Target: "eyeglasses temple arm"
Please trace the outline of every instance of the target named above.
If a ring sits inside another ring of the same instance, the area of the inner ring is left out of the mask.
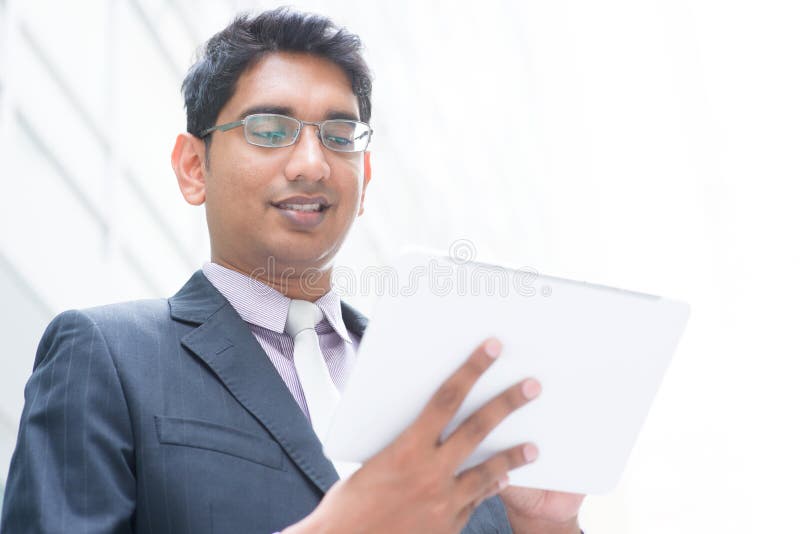
[[[213,131],[218,130],[224,132],[232,129],[239,126],[243,126],[245,122],[244,118],[243,120],[235,121],[212,127],[202,131],[199,137],[202,138],[208,135]]]

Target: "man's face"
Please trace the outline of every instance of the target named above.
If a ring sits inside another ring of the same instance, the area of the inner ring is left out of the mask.
[[[369,175],[364,173],[365,154],[335,152],[323,147],[318,138],[316,126],[304,126],[296,144],[288,147],[268,148],[247,144],[241,127],[226,132],[216,131],[210,148],[205,188],[206,212],[211,241],[212,257],[242,271],[251,272],[274,263],[279,269],[293,268],[296,276],[309,267],[327,269],[341,246],[356,216],[360,214]],[[234,94],[221,110],[216,125],[231,122],[255,112],[276,112],[306,121],[321,121],[332,118],[359,118],[358,103],[345,72],[332,62],[308,54],[279,52],[268,55],[242,74],[237,83]],[[321,198],[326,206],[320,213],[291,210],[292,197]]]

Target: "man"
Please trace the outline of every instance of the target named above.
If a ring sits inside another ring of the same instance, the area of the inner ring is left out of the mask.
[[[206,206],[212,257],[173,298],[120,304],[60,314],[48,327],[38,348],[9,477],[2,524],[4,532],[86,532],[261,533],[278,532],[501,532],[576,533],[581,496],[508,487],[506,472],[536,458],[533,444],[520,444],[455,477],[455,469],[505,416],[537,395],[541,386],[531,378],[514,385],[472,415],[443,443],[439,436],[476,380],[502,351],[498,340],[486,340],[440,388],[414,423],[399,438],[344,481],[324,455],[317,435],[325,425],[322,399],[342,389],[367,320],[333,293],[329,280],[334,259],[362,206],[371,176],[368,152],[371,84],[357,38],[321,17],[280,9],[251,18],[241,17],[210,40],[183,84],[189,131],[178,136],[171,158],[181,192],[189,204]],[[306,326],[295,326],[301,316],[311,320]],[[308,355],[318,354],[315,368]]]

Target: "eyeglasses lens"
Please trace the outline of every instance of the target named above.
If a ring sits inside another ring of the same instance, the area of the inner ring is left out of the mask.
[[[247,117],[245,124],[245,135],[248,142],[261,146],[268,147],[281,147],[290,145],[294,142],[295,136],[300,126],[298,122],[290,118],[276,115],[255,115]]]
[[[265,115],[253,115],[246,118],[245,123],[245,135],[248,142],[256,145],[275,148],[288,146],[294,143],[297,137],[301,123],[292,118],[279,115]],[[320,130],[320,138],[324,146],[332,150],[342,152],[358,152],[366,150],[370,137],[370,130],[366,124],[355,121],[338,119],[322,122]]]

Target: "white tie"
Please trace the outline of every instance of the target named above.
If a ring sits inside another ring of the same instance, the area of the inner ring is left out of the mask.
[[[313,429],[321,441],[324,439],[340,396],[339,392],[333,382],[319,345],[319,340],[314,328],[323,318],[322,310],[312,302],[294,299],[290,302],[285,332],[294,338],[294,362],[308,408]]]
[[[294,340],[294,363],[306,401],[313,428],[319,439],[323,442],[341,395],[333,382],[319,345],[319,339],[313,327],[324,318],[322,311],[316,304],[306,301],[293,299],[290,303],[285,330]],[[360,467],[359,463],[340,461],[332,461],[341,479],[347,478]]]

